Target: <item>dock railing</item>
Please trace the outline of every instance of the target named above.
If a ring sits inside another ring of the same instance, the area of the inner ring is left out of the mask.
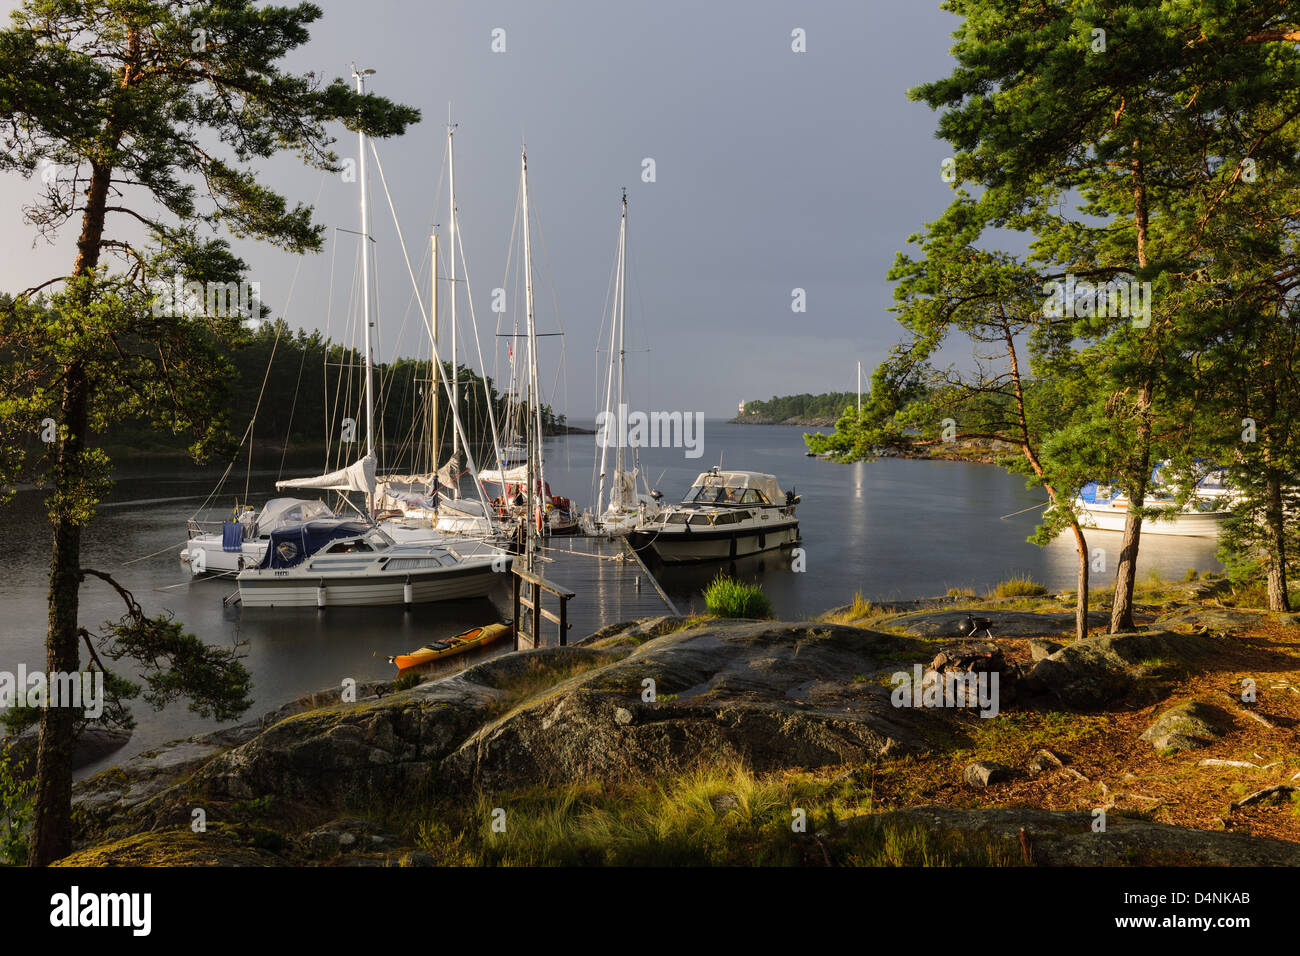
[[[570,626],[567,613],[567,604],[576,594],[540,576],[516,566],[512,568],[513,576],[513,599],[515,650],[528,649],[542,646],[541,635],[541,623],[543,619],[557,625],[559,646],[567,646],[567,632]],[[558,615],[543,607],[543,593],[550,593],[558,599],[559,607]],[[522,613],[523,609],[527,609],[527,616]]]

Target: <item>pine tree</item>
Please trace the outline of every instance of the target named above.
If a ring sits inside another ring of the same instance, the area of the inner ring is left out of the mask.
[[[9,439],[51,418],[58,434],[33,466],[52,491],[47,503],[53,528],[46,665],[49,672],[76,673],[80,668],[78,594],[86,572],[80,564],[81,536],[108,484],[109,460],[96,445],[98,433],[125,414],[196,436],[191,450],[200,457],[223,444],[222,383],[229,367],[216,359],[218,342],[239,338],[246,315],[159,306],[158,282],[240,283],[246,267],[212,229],[265,240],[292,252],[314,251],[324,235],[304,205],[293,205],[260,182],[252,164],[287,149],[321,170],[341,168],[324,125],[336,119],[380,137],[400,133],[419,113],[375,96],[360,97],[341,79],[323,85],[316,76],[287,73],[277,63],[305,43],[319,8],[257,6],[247,0],[26,0],[0,35],[0,120],[9,141],[0,169],[55,172],[27,217],[47,236],[76,221],[77,254],[69,272],[24,292],[8,312],[3,330],[13,359],[0,424]],[[30,863],[46,865],[71,851],[71,755],[75,719],[68,708],[46,708],[42,713]],[[157,629],[133,634],[135,652],[146,655],[166,645],[181,664],[187,643]],[[187,688],[237,704],[238,691],[229,684]],[[47,303],[34,301],[35,293],[57,286]]]

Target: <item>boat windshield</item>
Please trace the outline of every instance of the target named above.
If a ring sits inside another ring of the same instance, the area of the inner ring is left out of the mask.
[[[727,486],[704,485],[691,488],[683,503],[692,504],[720,504],[724,505],[743,504],[772,504],[758,489]]]

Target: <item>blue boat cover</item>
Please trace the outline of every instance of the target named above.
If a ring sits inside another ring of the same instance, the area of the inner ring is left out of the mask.
[[[243,527],[236,521],[222,523],[222,552],[238,552],[242,551]]]
[[[258,569],[280,569],[293,567],[319,550],[333,540],[363,535],[371,529],[367,524],[357,521],[333,521],[326,520],[305,522],[273,531],[270,537],[270,543]]]
[[[1084,485],[1080,492],[1080,498],[1087,503],[1096,503],[1097,499],[1098,483],[1094,481]]]

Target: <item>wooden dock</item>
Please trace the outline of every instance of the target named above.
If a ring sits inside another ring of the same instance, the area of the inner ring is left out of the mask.
[[[545,540],[535,578],[543,579],[540,584],[528,576],[518,577],[522,598],[517,620],[524,624],[518,646],[530,648],[534,621],[542,644],[548,646],[560,643],[558,629],[562,618],[567,628],[567,643],[573,643],[610,624],[677,612],[650,572],[621,538],[575,537],[550,537]],[[534,608],[533,594],[541,594],[540,607]],[[572,593],[572,598],[564,598],[556,591]]]

